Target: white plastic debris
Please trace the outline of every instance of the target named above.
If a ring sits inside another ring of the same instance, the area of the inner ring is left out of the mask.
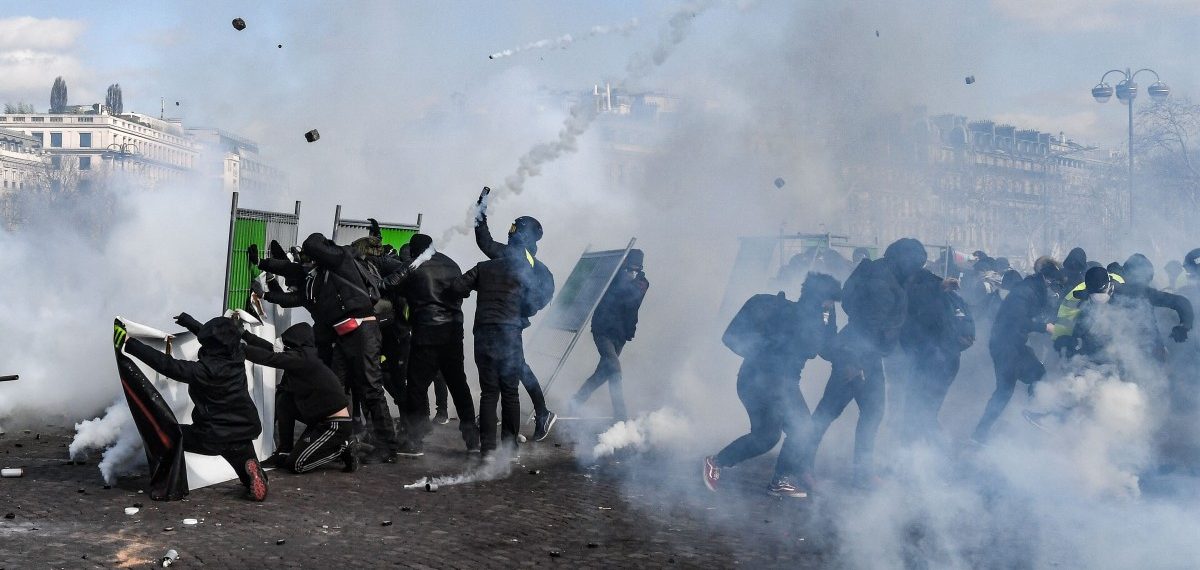
[[[136,507],[125,507],[124,511],[126,515],[133,515],[139,512],[140,509]]]
[[[174,549],[169,549],[162,558],[160,562],[162,567],[170,567],[178,560],[179,556],[178,552]]]
[[[18,478],[23,476],[23,469],[19,468],[5,468],[0,471],[0,475],[4,478]]]
[[[194,518],[185,518],[182,522],[186,525],[194,525],[198,524],[198,520]]]

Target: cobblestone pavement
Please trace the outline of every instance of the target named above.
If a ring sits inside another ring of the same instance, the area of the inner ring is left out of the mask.
[[[155,503],[139,492],[145,477],[124,478],[106,490],[94,459],[81,465],[67,461],[68,429],[45,428],[49,433],[9,432],[0,439],[0,466],[25,468],[25,477],[0,479],[0,570],[52,568],[144,568],[153,566],[169,548],[180,552],[176,568],[293,568],[344,565],[351,567],[484,568],[539,566],[580,568],[647,567],[817,567],[825,564],[832,538],[817,532],[812,503],[771,499],[763,493],[773,457],[762,458],[728,476],[721,494],[709,494],[700,483],[698,460],[635,455],[586,467],[575,460],[575,446],[560,430],[545,442],[523,445],[521,461],[506,478],[442,487],[436,493],[403,488],[427,475],[456,475],[478,463],[464,454],[454,425],[436,427],[426,443],[426,456],[390,464],[365,466],[355,475],[331,469],[304,475],[270,472],[270,496],[264,504],[244,501],[236,481],[193,491],[185,501]],[[183,524],[184,518],[200,519],[194,527]],[[126,507],[140,507],[135,515],[123,514]]]

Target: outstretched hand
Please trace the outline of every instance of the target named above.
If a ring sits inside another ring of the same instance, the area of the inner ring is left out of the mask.
[[[1188,329],[1182,325],[1177,325],[1172,329],[1171,333],[1171,337],[1175,342],[1180,343],[1185,342],[1188,337]]]
[[[271,258],[279,260],[286,260],[288,259],[286,251],[277,240],[271,240],[269,247],[269,251]]]
[[[261,259],[259,253],[257,244],[250,244],[247,249],[247,259],[249,263],[253,266],[257,266]]]
[[[201,326],[201,323],[189,314],[185,312],[182,312],[174,318],[174,322],[178,325],[181,326],[190,331]]]
[[[373,218],[368,218],[369,224],[370,222],[369,236],[377,238],[382,239],[382,233],[380,225],[378,221]]]

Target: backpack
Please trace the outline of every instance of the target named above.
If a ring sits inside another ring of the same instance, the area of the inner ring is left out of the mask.
[[[953,292],[946,292],[944,296],[950,312],[951,324],[948,331],[954,336],[950,339],[950,346],[955,346],[960,353],[973,345],[976,334],[976,327],[968,305],[962,297]]]
[[[779,331],[775,325],[780,316],[790,314],[793,303],[787,300],[783,291],[776,294],[757,294],[748,299],[731,321],[722,336],[722,343],[736,354],[744,358],[758,357]]]

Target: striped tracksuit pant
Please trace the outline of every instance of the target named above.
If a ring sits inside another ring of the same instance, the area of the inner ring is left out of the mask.
[[[317,422],[307,427],[289,455],[284,466],[295,473],[304,473],[338,460],[347,449],[352,438],[353,424],[351,418],[337,418]]]

